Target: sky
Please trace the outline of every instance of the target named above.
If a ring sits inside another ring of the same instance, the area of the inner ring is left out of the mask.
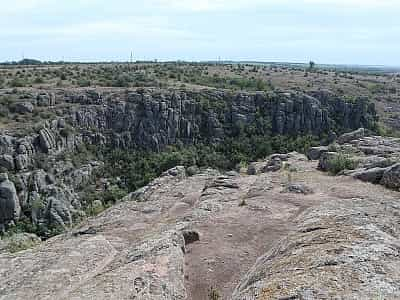
[[[219,57],[223,60],[241,60],[307,62],[311,60],[320,63],[400,66],[400,0],[142,0],[0,0],[0,61],[19,60],[23,57],[43,60],[88,61],[128,61],[132,50],[135,60],[188,60],[192,61],[215,60]]]

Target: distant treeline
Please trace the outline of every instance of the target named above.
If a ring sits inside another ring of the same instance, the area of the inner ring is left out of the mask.
[[[211,65],[219,64],[224,65],[236,65],[234,64],[253,66],[251,65],[266,66],[273,68],[286,68],[302,70],[307,69],[310,65],[307,63],[277,62],[249,61],[234,61],[230,60],[212,61],[214,60],[206,61],[185,61],[181,60],[173,61],[160,61],[156,60],[149,60],[135,61],[132,63],[141,64],[155,64],[159,63],[170,64],[183,64],[196,65],[200,64]],[[314,67],[317,69],[331,71],[353,73],[365,73],[378,75],[388,73],[400,73],[400,67],[382,66],[352,65],[330,64],[319,64]],[[42,61],[35,59],[26,58],[19,61],[1,62],[0,65],[4,65],[8,66],[13,65],[17,66],[38,65],[54,65],[77,64],[129,64],[129,61],[116,61],[102,62],[98,61],[86,62],[50,61]]]

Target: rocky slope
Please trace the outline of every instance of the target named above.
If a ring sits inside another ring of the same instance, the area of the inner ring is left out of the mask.
[[[192,92],[171,91],[125,91],[110,89],[102,90],[26,90],[14,106],[14,110],[27,120],[23,129],[4,128],[0,138],[0,166],[5,175],[1,175],[0,216],[0,231],[17,220],[23,214],[29,217],[33,223],[46,227],[57,226],[67,228],[84,215],[85,201],[79,194],[80,189],[86,186],[96,169],[102,166],[102,162],[92,161],[83,165],[74,165],[62,155],[67,152],[73,153],[82,145],[107,145],[113,148],[143,149],[160,151],[167,145],[179,143],[192,144],[202,141],[217,143],[244,127],[251,127],[260,132],[269,132],[273,135],[282,134],[298,135],[311,134],[318,136],[330,133],[332,138],[335,130],[344,131],[364,127],[368,128],[373,126],[376,119],[374,107],[365,98],[355,102],[348,102],[327,92],[317,92],[307,95],[295,92],[243,93],[233,95],[227,92],[212,91]],[[31,125],[28,116],[43,108],[55,115],[40,126]]]
[[[120,203],[65,234],[50,239],[31,249],[12,254],[4,251],[0,256],[0,299],[195,299],[207,299],[210,293],[223,299],[396,299],[400,297],[399,272],[399,192],[348,176],[332,176],[317,170],[318,162],[296,153],[274,155],[249,167],[248,173],[229,172],[224,174],[209,168],[189,177],[183,167],[177,167],[166,172],[147,186],[129,195]]]

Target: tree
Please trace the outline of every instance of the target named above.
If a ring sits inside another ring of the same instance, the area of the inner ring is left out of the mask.
[[[314,61],[310,61],[309,64],[309,70],[313,70],[315,66],[315,62]]]

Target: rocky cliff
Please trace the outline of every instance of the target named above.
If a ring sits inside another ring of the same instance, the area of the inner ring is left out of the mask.
[[[63,157],[64,152],[74,153],[81,145],[90,144],[97,146],[105,145],[113,148],[140,149],[160,151],[167,145],[180,144],[195,144],[199,142],[216,143],[221,142],[228,136],[236,136],[239,131],[250,127],[260,134],[271,135],[311,135],[320,136],[333,132],[373,126],[376,119],[375,108],[364,99],[351,103],[328,93],[319,92],[312,95],[290,92],[251,93],[232,94],[218,91],[184,92],[180,91],[127,91],[107,90],[56,90],[48,92],[29,90],[18,105],[20,114],[26,114],[40,108],[45,108],[54,113],[54,117],[32,130],[26,129],[26,135],[16,130],[4,130],[0,138],[0,166],[10,180],[5,180],[0,207],[0,229],[16,220],[23,213],[35,223],[47,227],[52,225],[70,227],[74,220],[82,217],[85,203],[78,193],[81,188],[88,184],[94,171],[102,165],[101,161],[92,161],[83,165],[74,165]]]

